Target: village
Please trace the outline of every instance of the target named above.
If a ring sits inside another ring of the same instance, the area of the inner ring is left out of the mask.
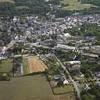
[[[8,81],[8,82],[12,80],[12,78],[26,77],[28,75],[32,75],[34,78],[34,75],[44,73],[54,95],[61,94],[59,95],[70,93],[74,93],[77,99],[81,100],[81,98],[80,94],[82,90],[87,90],[91,89],[91,86],[95,85],[100,88],[100,44],[99,37],[95,35],[88,34],[84,35],[79,35],[77,34],[73,35],[70,30],[77,27],[80,32],[80,26],[84,25],[85,24],[89,24],[97,25],[97,27],[100,27],[100,16],[99,14],[95,14],[93,15],[79,15],[67,16],[64,18],[57,18],[56,19],[54,15],[48,17],[51,17],[47,19],[44,17],[40,18],[40,17],[32,15],[33,16],[24,16],[18,17],[20,16],[8,17],[0,17],[0,80],[3,81]]]

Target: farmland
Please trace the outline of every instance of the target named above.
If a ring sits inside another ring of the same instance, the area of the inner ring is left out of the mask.
[[[0,3],[8,2],[11,3],[15,3],[14,0],[0,0]]]
[[[10,59],[6,59],[8,60],[4,60],[0,61],[0,72],[10,72],[12,69],[12,60]]]
[[[39,57],[35,56],[30,56],[26,58],[24,58],[24,66],[25,68],[24,69],[25,73],[31,73],[44,72],[47,68],[47,66],[41,61]]]
[[[0,100],[31,100],[33,97],[33,99],[38,97],[39,98],[43,98],[41,97],[45,98],[46,96],[50,97],[48,96],[52,95],[52,92],[47,81],[46,80],[44,76],[40,75],[35,75],[37,76],[30,76],[19,78],[15,78],[13,79],[9,82],[0,82]],[[42,92],[42,91],[46,91],[47,92]]]
[[[68,85],[60,87],[55,87],[53,90],[55,94],[59,94],[70,93],[74,93],[74,90],[73,85]]]
[[[77,1],[79,0],[62,0],[61,3],[65,5],[63,8],[65,10],[81,10],[88,9],[92,7],[97,7],[91,4],[80,4],[82,3]]]
[[[37,72],[44,72],[45,70],[46,68],[47,70],[47,66],[38,58],[40,57],[35,56],[33,57],[29,57],[28,60],[29,71],[30,73]]]
[[[24,68],[23,66],[24,74],[29,74],[28,62],[28,58],[24,57],[23,58],[23,64]]]
[[[55,96],[55,94],[54,96],[49,85],[44,75],[45,74],[39,74],[41,75],[28,76],[17,78],[13,78],[11,81],[7,82],[0,82],[0,100],[35,100],[33,99],[38,100],[65,100],[65,97],[68,100],[75,100],[75,96],[73,94],[59,95]]]

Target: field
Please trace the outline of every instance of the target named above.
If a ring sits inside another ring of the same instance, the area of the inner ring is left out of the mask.
[[[12,69],[12,60],[10,59],[6,59],[8,60],[4,60],[0,61],[0,72],[10,72]]]
[[[82,3],[77,1],[79,0],[62,0],[61,3],[62,3],[66,6],[63,7],[63,9],[68,10],[80,10],[89,9],[91,7],[97,7],[91,4],[80,4]]]
[[[20,78],[15,78],[8,82],[0,82],[0,100],[35,100],[33,99],[38,100],[36,99],[34,98],[46,98],[44,97],[52,95],[52,92],[50,87],[49,86],[49,85],[44,76],[40,75],[35,75],[37,76],[28,76]],[[45,91],[47,92],[44,92]]]
[[[24,74],[29,74],[28,62],[28,58],[27,57],[23,57],[23,64],[24,68],[23,66]]]
[[[73,85],[67,85],[63,87],[57,87],[53,88],[54,94],[59,94],[70,93],[74,93],[74,89]]]
[[[5,81],[0,82],[0,100],[75,100],[75,96],[72,94],[60,95],[54,96],[49,85],[49,84],[46,79],[44,75],[42,74],[38,75],[30,76],[27,76],[18,78],[14,78],[10,81],[7,81],[3,82]]]
[[[41,61],[39,57],[35,56],[30,56],[26,58],[23,59],[25,60],[24,63],[25,67],[24,65],[25,68],[23,69],[27,70],[24,72],[28,73],[32,73],[43,72],[47,69],[47,66]]]
[[[29,71],[30,73],[37,72],[44,72],[45,70],[46,68],[47,70],[47,66],[38,58],[40,57],[35,56],[33,57],[29,57],[28,59]]]
[[[14,3],[15,3],[14,0],[0,0],[1,3],[5,2]]]

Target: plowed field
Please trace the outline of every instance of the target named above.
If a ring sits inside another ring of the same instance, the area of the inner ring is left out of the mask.
[[[37,72],[44,72],[47,68],[47,66],[42,62],[44,61],[41,61],[39,57],[35,56],[32,56],[28,57],[28,63],[29,71],[30,73]]]

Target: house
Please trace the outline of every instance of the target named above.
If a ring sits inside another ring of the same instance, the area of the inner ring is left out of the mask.
[[[95,75],[97,78],[100,78],[100,71],[98,72],[96,72]]]
[[[57,49],[61,49],[66,50],[73,50],[77,49],[73,46],[71,46],[60,44],[56,44],[58,45],[54,47]]]
[[[79,61],[66,61],[68,62],[64,62],[64,63],[66,67],[67,68],[71,71],[75,71],[80,72],[81,62]]]
[[[57,85],[58,84],[66,85],[69,84],[69,83],[65,76],[63,75],[54,75],[54,77],[53,78],[56,83],[57,81]]]
[[[97,80],[96,84],[99,88],[100,86],[100,82],[98,81]]]
[[[99,58],[99,55],[90,53],[82,53],[83,56],[94,58]]]

